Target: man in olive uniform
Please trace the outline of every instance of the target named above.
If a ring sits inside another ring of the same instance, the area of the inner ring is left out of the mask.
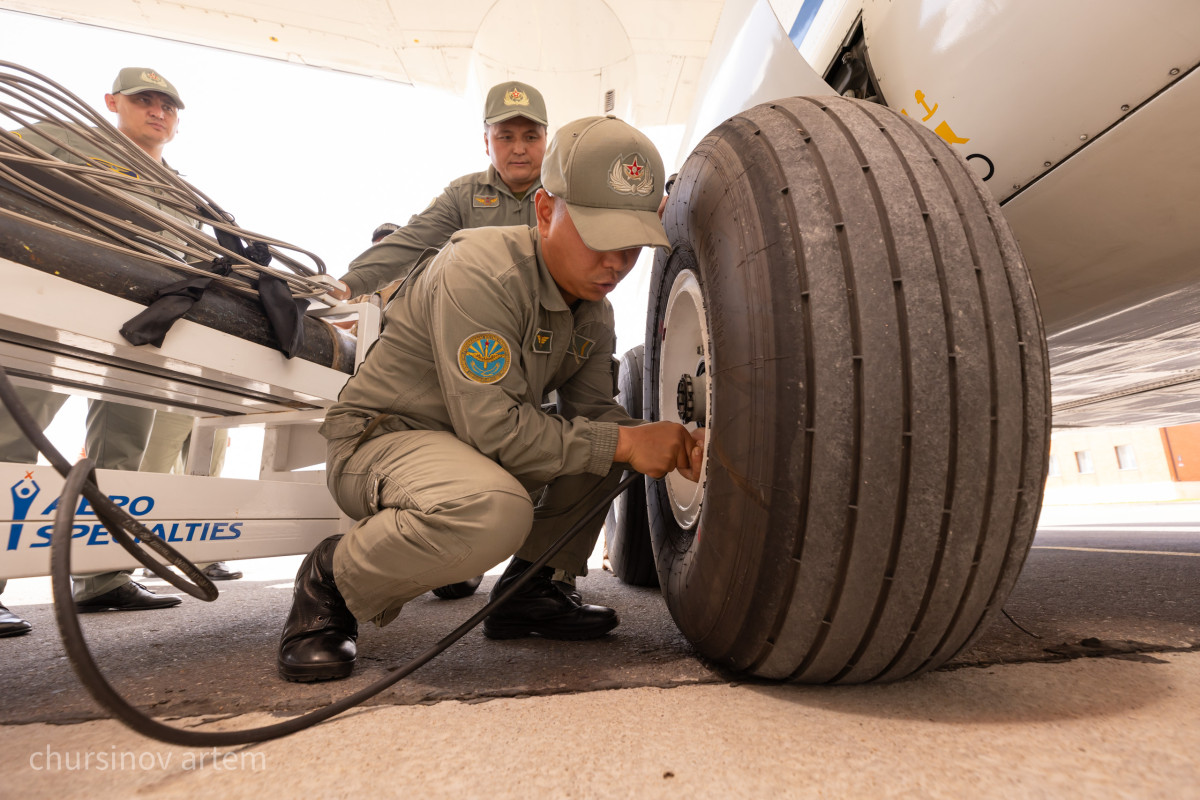
[[[109,94],[105,95],[106,107],[117,115],[117,129],[149,156],[166,165],[163,156],[164,147],[174,138],[178,124],[178,110],[184,107],[176,88],[153,69],[131,66],[120,71]],[[152,410],[106,401],[90,401],[87,417],[86,451],[100,469],[138,470],[156,412]],[[157,595],[131,580],[129,571],[75,577],[74,591],[79,612],[158,609],[180,604],[182,598],[172,595]],[[112,162],[113,155],[100,149],[73,129],[48,122],[15,132],[22,139],[67,163],[104,167],[126,175],[136,175],[135,169]],[[25,439],[8,413],[0,407],[0,462],[36,463],[37,449]],[[45,429],[65,402],[68,396],[20,386],[17,391],[37,423]],[[196,222],[155,201],[154,206],[192,225]],[[147,202],[145,195],[131,195],[136,199]]]
[[[516,80],[493,85],[486,97],[484,115],[484,144],[492,165],[486,170],[455,179],[425,211],[411,219],[407,225],[384,236],[351,263],[349,272],[341,278],[346,288],[338,295],[341,299],[378,292],[408,275],[426,250],[440,248],[459,230],[479,227],[535,224],[534,196],[541,185],[541,168],[545,150],[548,116],[543,96],[536,88]],[[444,598],[468,596],[483,576],[477,576],[460,585],[441,587],[434,592]],[[559,571],[554,578],[564,589],[574,592],[575,575]],[[391,291],[383,291],[386,300]]]
[[[328,413],[320,431],[329,440],[328,484],[341,509],[359,521],[346,535],[327,538],[301,564],[278,653],[279,674],[293,682],[345,678],[354,669],[358,620],[384,625],[398,616],[403,604],[430,589],[466,579],[517,553],[493,589],[493,597],[510,586],[545,549],[614,487],[627,467],[657,477],[676,469],[693,480],[700,467],[700,446],[682,425],[666,422],[649,423],[631,418],[613,399],[614,310],[605,297],[633,267],[642,246],[669,246],[657,212],[665,177],[660,157],[648,137],[613,117],[591,117],[563,126],[545,157],[545,186],[536,193],[536,227],[495,227],[460,231],[435,258],[423,262],[391,301],[383,333]],[[618,624],[614,609],[582,604],[551,583],[554,567],[577,573],[591,548],[566,547],[517,594],[485,621],[485,634],[493,639],[536,635],[564,640],[601,637]],[[559,414],[546,413],[540,402],[549,391],[558,391]],[[575,540],[593,540],[602,520]],[[529,492],[547,487],[535,510]]]
[[[484,142],[491,164],[486,171],[465,175],[451,182],[427,209],[365,251],[352,262],[348,273],[341,278],[346,287],[338,296],[342,299],[373,293],[406,276],[428,248],[440,249],[458,230],[489,226],[530,225],[534,223],[534,196],[540,185],[541,167],[546,145],[547,114],[544,100],[538,89],[523,83],[511,81],[491,87],[485,105]]]

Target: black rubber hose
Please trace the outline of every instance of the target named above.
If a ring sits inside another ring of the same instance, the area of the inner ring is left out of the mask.
[[[51,573],[56,616],[64,646],[75,673],[94,699],[130,728],[152,739],[183,746],[222,747],[266,741],[301,731],[353,707],[382,692],[436,657],[486,618],[499,605],[511,598],[558,552],[642,474],[632,473],[563,535],[505,591],[416,658],[372,684],[328,706],[281,723],[241,731],[209,732],[185,730],[162,724],[132,706],[108,683],[89,652],[80,626],[71,588],[71,534],[79,494],[86,496],[117,541],[138,560],[159,574],[157,566],[124,530],[124,526],[135,526],[145,533],[137,534],[143,543],[162,553],[154,544],[159,542],[170,552],[170,562],[197,576],[212,589],[211,596],[192,595],[211,602],[219,593],[191,562],[153,535],[100,492],[94,477],[94,461],[84,458],[72,468],[44,436],[18,398],[5,370],[0,366],[0,398],[27,437],[34,442],[66,480],[55,516],[51,542]],[[101,502],[107,503],[108,516],[100,514]]]
[[[218,595],[216,587],[199,569],[165,541],[161,539],[115,504],[100,490],[93,474],[81,487],[81,492],[95,510],[98,517],[116,540],[142,564],[175,587],[196,598],[207,601],[215,600]],[[24,435],[45,456],[56,471],[66,479],[73,468],[48,440],[18,397],[5,369],[0,366],[0,399]],[[165,568],[136,545],[135,537],[193,580],[189,583]],[[73,507],[67,511],[73,520]],[[61,504],[56,516],[63,511]]]

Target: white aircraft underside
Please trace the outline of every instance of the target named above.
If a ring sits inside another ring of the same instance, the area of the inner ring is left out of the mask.
[[[435,3],[406,0],[179,0],[0,0],[0,7],[402,82],[433,86],[474,97],[506,77],[528,81],[544,91],[555,122],[610,111],[639,125],[688,124],[688,147],[727,115],[782,94],[830,93],[822,78],[857,20],[861,19],[872,74],[887,105],[922,120],[960,148],[1005,208],[1030,267],[1049,336],[1056,426],[1187,423],[1200,420],[1200,151],[1200,5],[1190,0],[1162,0],[1141,4],[1104,0],[952,2],[945,0],[463,0]]]
[[[452,3],[415,0],[201,0],[197,2],[141,2],[137,0],[72,0],[49,2],[4,1],[0,7],[406,83],[441,88],[457,94],[476,94],[505,79],[517,78],[535,85],[549,98],[558,122],[604,112],[607,91],[612,113],[648,125],[685,123],[723,4],[721,0],[460,0]]]

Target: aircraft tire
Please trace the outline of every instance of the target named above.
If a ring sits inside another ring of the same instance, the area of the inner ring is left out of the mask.
[[[607,514],[605,528],[607,554],[614,575],[626,584],[650,587],[659,586],[650,536],[646,505],[646,487],[644,482],[635,482],[612,503]],[[633,417],[642,419],[644,345],[640,344],[624,354],[620,361],[617,402]]]
[[[991,194],[950,146],[920,124],[879,105],[837,97],[796,98],[760,105],[727,120],[699,143],[680,171],[663,221],[674,250],[655,257],[647,322],[644,403],[649,418],[684,421],[698,409],[707,429],[702,481],[695,485],[674,474],[647,484],[649,519],[658,575],[670,612],[684,635],[709,659],[758,676],[809,683],[856,683],[897,680],[936,668],[964,649],[1001,610],[1031,545],[1045,482],[1050,434],[1049,379],[1044,334],[1034,292],[1014,236]]]

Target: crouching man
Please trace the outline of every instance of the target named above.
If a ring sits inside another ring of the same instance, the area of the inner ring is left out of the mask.
[[[289,681],[344,679],[354,670],[358,621],[388,625],[407,602],[433,588],[469,579],[516,554],[492,591],[495,597],[618,483],[625,466],[657,478],[675,469],[693,480],[700,470],[701,447],[682,425],[634,421],[613,399],[612,358],[615,345],[613,310],[606,297],[632,269],[643,246],[669,246],[657,213],[665,178],[661,157],[647,137],[614,117],[591,117],[563,126],[547,151],[536,201],[536,225],[459,231],[436,257],[414,271],[388,308],[385,331],[327,415],[320,432],[328,439],[328,482],[336,502],[357,523],[347,534],[323,540],[300,566],[278,653],[278,672]],[[555,567],[578,575],[602,521],[599,517],[521,591],[484,621],[484,633],[493,639],[536,635],[574,641],[604,636],[619,622],[614,609],[580,603],[551,582]],[[559,414],[547,414],[539,404],[550,391],[558,391]],[[529,492],[547,486],[535,509]]]

